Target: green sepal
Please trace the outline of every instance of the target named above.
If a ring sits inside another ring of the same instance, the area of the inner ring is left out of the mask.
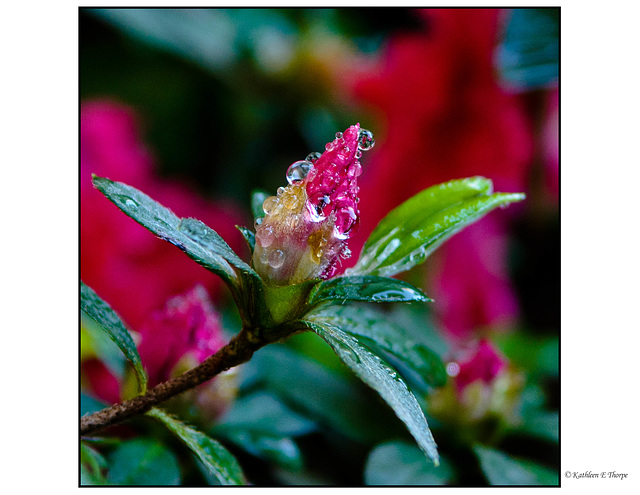
[[[251,252],[252,253],[253,253],[255,246],[255,233],[251,230],[248,229],[248,228],[236,225],[236,229],[238,229],[247,243],[248,246]]]

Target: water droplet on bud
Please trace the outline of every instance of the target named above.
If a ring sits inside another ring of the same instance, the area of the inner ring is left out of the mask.
[[[275,239],[275,238],[272,226],[267,226],[264,228],[259,230],[256,234],[256,239],[262,247],[267,247],[271,245]]]
[[[273,268],[280,268],[284,264],[285,256],[284,252],[280,249],[276,249],[269,254],[268,259],[268,264]]]
[[[305,160],[297,161],[290,165],[286,173],[286,178],[289,184],[293,184],[301,181],[305,179],[309,172],[313,168],[313,164],[309,161]]]
[[[375,144],[373,133],[371,131],[364,129],[360,129],[358,133],[358,148],[363,151],[367,151],[373,148]]]
[[[262,207],[264,212],[268,215],[274,212],[277,207],[279,202],[278,198],[274,196],[270,196],[264,200]]]
[[[362,173],[362,168],[361,164],[357,161],[355,161],[349,168],[347,173],[349,177],[359,177]]]
[[[338,139],[342,139],[343,137],[343,133],[341,132],[336,132],[335,136],[337,140]]]
[[[309,153],[305,159],[305,160],[313,163],[318,160],[321,156],[321,153],[319,152],[312,152],[310,153]]]

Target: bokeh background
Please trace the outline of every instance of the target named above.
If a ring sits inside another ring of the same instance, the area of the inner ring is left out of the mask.
[[[382,216],[425,186],[478,174],[493,179],[496,191],[527,193],[527,201],[495,212],[450,240],[421,267],[403,275],[436,302],[376,309],[427,342],[447,363],[447,383],[434,389],[415,376],[409,384],[421,399],[444,460],[441,469],[430,468],[395,417],[378,398],[345,371],[326,347],[309,334],[259,352],[254,360],[172,407],[228,444],[254,484],[351,485],[374,484],[558,484],[560,266],[558,127],[559,117],[559,9],[447,9],[347,8],[335,9],[79,9],[81,277],[118,311],[138,338],[141,356],[155,383],[204,358],[239,327],[230,298],[219,281],[172,246],[157,239],[119,211],[90,185],[91,172],[136,186],[180,215],[200,218],[221,234],[238,253],[249,254],[235,225],[251,225],[250,195],[256,188],[275,192],[289,164],[323,148],[335,133],[356,122],[375,133],[376,147],[362,158],[360,230],[349,242],[355,255]],[[83,321],[81,353],[83,409],[117,401],[130,393],[131,381],[125,363],[88,323]],[[179,473],[165,483],[200,484],[211,482],[199,469],[184,467],[178,447],[160,435],[157,441],[174,454]],[[122,449],[102,446],[102,452],[111,467],[124,465]],[[136,483],[114,467],[106,474],[110,482]],[[124,439],[151,434],[132,425]]]

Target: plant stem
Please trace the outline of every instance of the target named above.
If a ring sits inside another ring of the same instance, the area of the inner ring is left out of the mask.
[[[253,332],[243,328],[230,342],[204,361],[198,366],[187,371],[178,377],[159,384],[144,394],[114,405],[92,414],[83,416],[81,420],[80,434],[84,436],[88,434],[146,412],[158,404],[185,391],[195,387],[212,378],[221,372],[248,361],[256,351],[268,342],[257,338]]]

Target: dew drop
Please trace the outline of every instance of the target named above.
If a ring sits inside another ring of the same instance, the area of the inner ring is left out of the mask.
[[[348,172],[348,176],[351,177],[359,177],[362,173],[362,167],[358,160],[356,161],[349,167]]]
[[[335,136],[337,140],[338,139],[342,139],[343,137],[343,133],[341,132],[336,132]]]
[[[279,202],[278,198],[274,196],[270,196],[264,200],[262,207],[264,212],[268,215],[274,212],[277,207]]]
[[[268,259],[268,264],[273,268],[280,268],[284,264],[285,256],[284,252],[280,249],[276,249],[269,254]]]
[[[449,376],[454,377],[458,375],[460,371],[460,367],[458,363],[454,362],[449,362],[446,366],[446,371]]]
[[[265,226],[265,228],[259,230],[256,234],[256,239],[262,247],[267,247],[271,245],[275,239],[274,233],[273,232],[273,228],[270,226]]]
[[[130,198],[127,198],[125,201],[125,205],[129,207],[136,208],[140,205],[137,202]]]
[[[263,217],[258,217],[260,218],[256,218],[254,222],[254,226],[256,229],[263,223],[264,219]]]
[[[358,159],[362,157],[362,151],[359,149],[358,149],[355,154],[356,159]]]
[[[286,178],[289,184],[293,184],[301,181],[305,179],[309,172],[313,167],[312,161],[303,160],[298,161],[290,165],[286,173]]]
[[[373,148],[375,144],[373,133],[371,131],[364,129],[360,129],[358,133],[358,148],[363,151],[367,151]]]
[[[269,257],[267,251],[263,251],[260,255],[260,257],[259,258],[262,264],[268,264],[268,259]]]
[[[321,153],[319,152],[312,152],[310,153],[309,153],[305,159],[305,160],[313,163],[318,160],[321,156]]]
[[[279,187],[278,187],[277,191],[277,195],[280,196],[283,192],[284,194],[285,188],[281,186]]]

